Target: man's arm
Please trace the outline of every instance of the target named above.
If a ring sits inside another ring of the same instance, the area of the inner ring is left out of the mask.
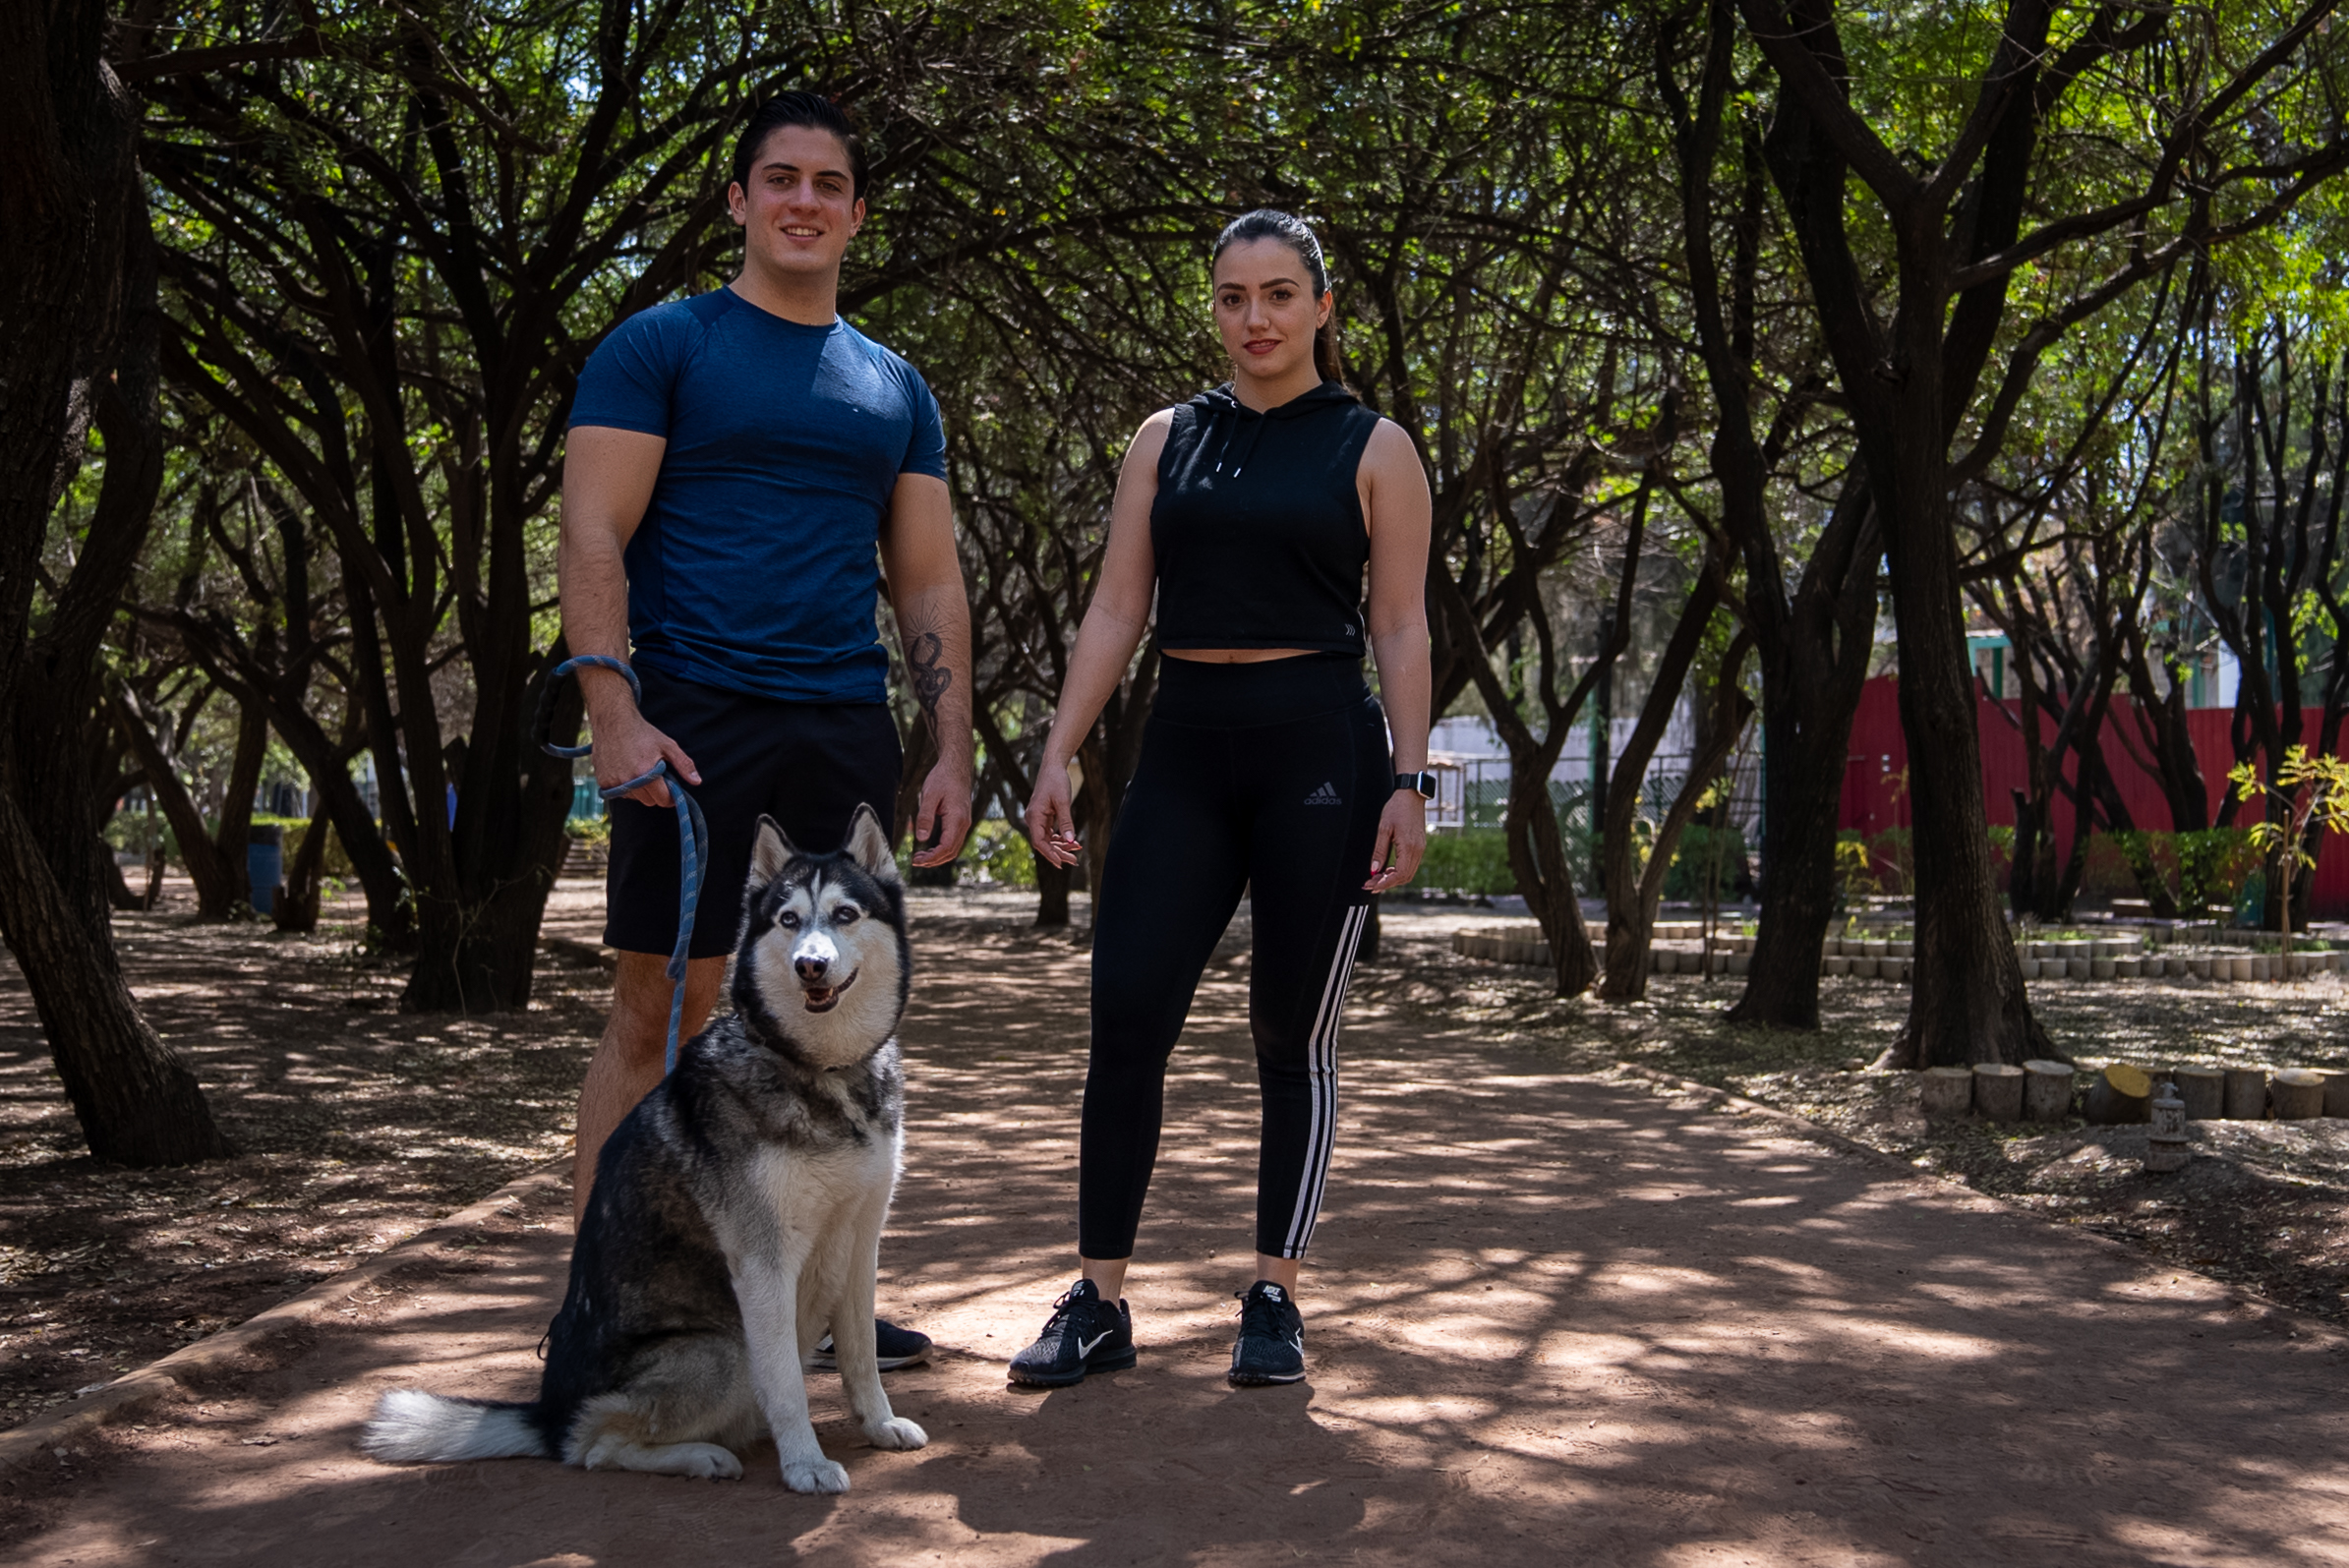
[[[881,538],[882,564],[915,697],[938,742],[939,761],[923,784],[911,830],[917,848],[911,863],[925,867],[950,862],[958,855],[970,827],[973,751],[970,620],[969,604],[956,548],[950,494],[944,481],[927,475],[904,473],[897,482]]]
[[[563,627],[570,653],[626,660],[628,619],[624,550],[647,509],[667,446],[664,437],[612,428],[582,426],[567,433],[557,568]],[[671,739],[643,720],[621,675],[591,666],[577,671],[589,713],[598,784],[606,788],[650,771],[656,761],[664,760],[690,784],[701,783],[693,763]],[[655,781],[625,797],[661,808],[672,804],[666,782]]]

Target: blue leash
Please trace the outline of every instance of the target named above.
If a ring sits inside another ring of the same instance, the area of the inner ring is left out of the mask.
[[[674,985],[666,1046],[665,1073],[674,1071],[677,1059],[687,958],[707,854],[708,834],[702,810],[677,778],[670,776],[668,784],[676,815],[680,862],[680,887],[677,937],[666,973]],[[550,732],[557,682],[584,665],[621,673],[640,707],[642,686],[627,664],[608,656],[575,656],[558,667],[543,690],[534,734],[542,750],[557,757],[577,758],[591,754],[593,745],[559,746],[551,742]],[[598,792],[604,800],[611,801],[669,774],[665,760],[658,760],[648,773]]]

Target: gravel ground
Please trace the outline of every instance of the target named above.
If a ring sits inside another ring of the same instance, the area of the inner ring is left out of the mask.
[[[15,963],[0,955],[0,1427],[14,1425],[95,1383],[253,1313],[424,1228],[569,1147],[576,1086],[602,1020],[609,983],[591,956],[602,907],[599,883],[562,883],[549,906],[550,951],[528,1013],[472,1018],[396,1014],[400,975],[357,954],[356,903],[329,905],[317,935],[291,939],[263,927],[199,925],[183,883],[156,912],[117,916],[124,965],[152,1022],[194,1061],[239,1157],[188,1170],[135,1172],[100,1166],[84,1153]],[[2066,1223],[2090,1225],[2212,1277],[2342,1323],[2349,1249],[2349,1122],[2210,1124],[2197,1129],[2198,1160],[2178,1178],[2139,1174],[2143,1129],[1926,1127],[1903,1076],[1846,1070],[1878,1054],[1900,1024],[1906,993],[1877,981],[1828,980],[1829,1026],[1816,1035],[1731,1030],[1719,1018],[1734,994],[1729,981],[1661,976],[1644,1004],[1620,1008],[1553,998],[1540,972],[1453,957],[1450,932],[1496,918],[1489,910],[1400,906],[1386,911],[1382,954],[1356,970],[1356,997],[1403,1016],[1482,1024],[1487,1037],[1533,1045],[1578,1072],[1633,1063],[1748,1094]],[[2051,1033],[2078,1056],[2344,1067],[2349,986],[2326,977],[2258,988],[2178,982],[2038,986],[2033,993]],[[915,920],[995,943],[1009,963],[1070,941],[1031,934],[1029,895],[967,892],[914,894]],[[1217,960],[1235,971],[1247,965],[1244,912]]]

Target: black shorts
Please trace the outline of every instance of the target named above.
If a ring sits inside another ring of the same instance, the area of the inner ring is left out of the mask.
[[[704,783],[690,789],[706,816],[710,845],[689,956],[697,958],[730,955],[735,946],[751,848],[759,816],[771,815],[797,847],[818,853],[840,847],[857,804],[867,803],[891,826],[903,757],[891,709],[881,705],[785,702],[681,680],[639,667],[643,716],[691,756]],[[621,951],[668,956],[675,949],[678,893],[677,832],[675,809],[617,799],[607,806],[613,818],[605,944]]]

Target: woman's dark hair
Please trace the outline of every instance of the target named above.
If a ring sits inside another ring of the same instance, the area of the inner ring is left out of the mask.
[[[1231,245],[1268,239],[1283,243],[1295,252],[1309,273],[1316,301],[1329,290],[1328,276],[1321,245],[1308,224],[1301,218],[1276,209],[1261,208],[1245,213],[1224,226],[1211,251],[1210,268]],[[1314,352],[1316,368],[1324,380],[1344,381],[1338,342],[1337,316],[1334,310],[1316,333]]]
[[[735,145],[733,161],[733,181],[747,189],[751,165],[772,133],[786,127],[802,127],[828,132],[843,142],[848,156],[854,200],[863,200],[867,181],[867,169],[862,139],[850,119],[834,101],[812,91],[794,90],[779,94],[759,105],[752,113]]]

